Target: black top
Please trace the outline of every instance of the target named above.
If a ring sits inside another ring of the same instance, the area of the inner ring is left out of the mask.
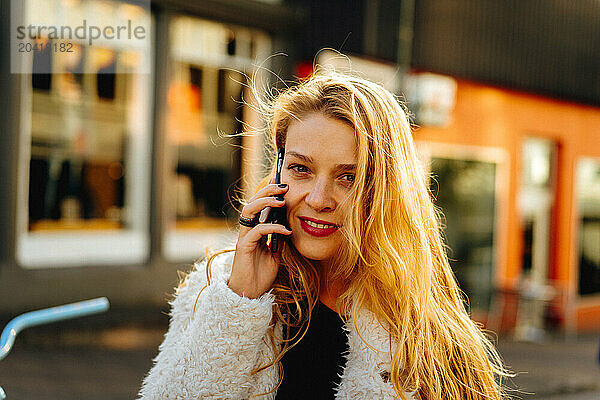
[[[334,389],[340,382],[340,376],[346,360],[341,356],[347,349],[347,336],[343,328],[343,322],[337,313],[318,301],[312,313],[309,329],[303,339],[283,356],[282,361],[284,376],[283,382],[277,391],[276,400],[311,399],[334,399],[335,395]],[[296,331],[293,327],[290,331],[292,338]]]

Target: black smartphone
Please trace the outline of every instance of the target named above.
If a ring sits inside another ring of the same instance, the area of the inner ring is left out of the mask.
[[[274,207],[270,209],[268,221],[270,223],[275,223],[284,224],[285,216],[285,206],[283,207]],[[281,184],[281,173],[283,166],[283,160],[285,152],[285,148],[282,147],[278,149],[275,179],[275,184]],[[275,233],[271,235],[270,248],[273,253],[278,251],[279,241],[281,235]]]

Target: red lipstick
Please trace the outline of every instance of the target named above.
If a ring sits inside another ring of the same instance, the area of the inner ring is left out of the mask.
[[[340,226],[336,224],[329,222],[311,218],[303,217],[299,218],[302,229],[309,234],[316,237],[323,237],[328,236],[338,230]],[[333,225],[323,228],[309,225],[306,221],[310,221],[311,223],[327,225]]]

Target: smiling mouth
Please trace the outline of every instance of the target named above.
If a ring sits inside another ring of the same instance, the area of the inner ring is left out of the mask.
[[[312,236],[317,237],[325,237],[330,235],[337,231],[341,226],[333,224],[325,224],[319,223],[301,218],[299,218],[301,227],[304,231]]]
[[[339,225],[331,224],[325,224],[315,223],[315,222],[303,219],[304,222],[310,226],[315,228],[324,229],[338,228],[340,227]]]

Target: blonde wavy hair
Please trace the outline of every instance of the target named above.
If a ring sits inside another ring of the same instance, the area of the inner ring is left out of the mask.
[[[477,324],[470,319],[462,293],[458,286],[447,258],[441,223],[441,211],[434,206],[428,186],[428,177],[418,158],[406,112],[396,97],[379,85],[358,77],[318,67],[309,78],[261,103],[261,112],[267,116],[267,137],[271,151],[285,145],[287,129],[294,121],[314,112],[345,122],[354,129],[357,146],[357,167],[355,180],[348,199],[353,204],[341,230],[347,242],[334,257],[331,280],[342,282],[345,289],[337,301],[338,310],[346,321],[365,307],[372,312],[389,332],[394,345],[391,360],[391,381],[399,398],[405,399],[405,391],[416,391],[417,398],[425,400],[444,399],[464,400],[504,398],[502,379],[511,375],[506,371],[494,346]],[[280,370],[280,384],[283,377],[281,359],[287,351],[301,340],[309,325],[311,312],[318,298],[320,286],[318,271],[314,263],[302,256],[289,241],[285,240],[282,247],[281,267],[273,286],[275,296],[274,323],[281,323],[288,334],[283,338],[276,338],[284,344],[280,350],[275,344],[275,330],[270,331],[274,354],[273,361],[252,372],[257,373],[278,363]],[[265,186],[275,174],[275,165],[260,185]],[[210,264],[215,256],[229,250],[225,250],[209,256],[207,273],[210,280]],[[298,334],[289,338],[290,327],[301,327]],[[258,88],[252,86],[258,99]]]

